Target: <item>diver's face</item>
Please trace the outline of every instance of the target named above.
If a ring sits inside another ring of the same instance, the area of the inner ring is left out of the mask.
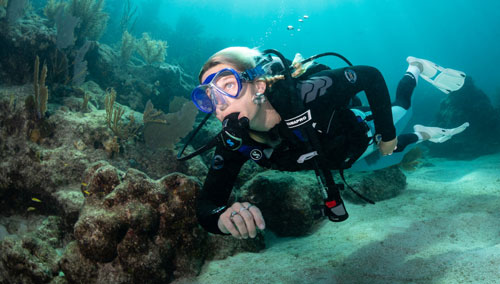
[[[239,112],[240,113],[238,118],[247,117],[251,121],[255,116],[259,107],[251,100],[257,91],[254,82],[242,82],[242,88],[238,97],[234,98],[228,97],[229,96],[224,97],[226,104],[222,106],[217,104],[215,114],[217,118],[221,121],[228,115],[235,112]],[[219,64],[208,69],[202,76],[201,81],[204,82],[207,77],[212,74],[218,72],[223,69],[228,68],[234,69],[239,72],[243,72],[240,70],[236,70],[233,66],[226,64]],[[228,87],[232,86],[228,83]],[[210,92],[206,94],[210,96]]]

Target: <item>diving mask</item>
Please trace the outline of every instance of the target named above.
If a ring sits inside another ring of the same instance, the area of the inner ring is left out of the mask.
[[[197,108],[203,112],[207,113],[211,113],[215,112],[217,108],[224,109],[229,105],[230,99],[234,99],[238,97],[242,89],[242,83],[249,82],[259,76],[264,74],[264,72],[260,66],[255,67],[257,68],[247,70],[243,72],[239,73],[235,70],[231,68],[225,68],[215,73],[209,75],[203,82],[203,83],[194,89],[191,95],[193,101]]]

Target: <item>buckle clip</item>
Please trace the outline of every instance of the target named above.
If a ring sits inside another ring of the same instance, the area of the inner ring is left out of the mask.
[[[298,158],[297,163],[299,163],[301,164],[305,162],[305,161],[310,159],[318,155],[317,151],[312,151],[314,152],[310,152],[302,155]]]

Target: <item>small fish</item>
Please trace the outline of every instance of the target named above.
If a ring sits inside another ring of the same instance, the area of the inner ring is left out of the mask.
[[[303,22],[303,19],[298,19],[299,22]]]
[[[288,30],[292,30],[295,28],[291,25],[290,25],[288,26],[287,27]]]
[[[68,163],[65,163],[63,164],[65,168],[66,167],[68,166]]]
[[[39,203],[43,201],[39,200],[41,199],[35,198],[30,199],[35,202],[39,202]]]
[[[86,190],[83,191],[83,192],[88,195],[90,195],[90,193]]]
[[[88,187],[88,184],[84,182],[82,182],[81,185],[86,187],[87,185]]]
[[[36,210],[36,208],[34,207],[28,207],[27,210],[28,212]]]
[[[304,19],[308,19],[310,17],[308,15],[304,15],[303,17]]]

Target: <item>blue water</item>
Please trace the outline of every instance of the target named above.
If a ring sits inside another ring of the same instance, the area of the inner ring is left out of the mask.
[[[498,96],[500,72],[500,29],[500,16],[500,1],[490,0],[473,1],[469,0],[423,0],[419,1],[401,0],[360,0],[268,1],[260,0],[252,1],[226,0],[198,1],[192,0],[173,0],[164,2],[159,14],[162,21],[173,27],[181,16],[188,15],[200,20],[203,26],[203,36],[222,38],[232,45],[241,45],[264,48],[275,48],[282,51],[288,57],[292,57],[298,51],[307,56],[326,51],[336,51],[346,56],[355,64],[366,64],[378,67],[386,77],[389,88],[393,91],[406,67],[405,58],[409,55],[429,59],[443,66],[465,71],[491,97]],[[310,16],[301,23],[297,20],[304,15]],[[324,63],[343,64],[338,61],[331,60]],[[293,25],[295,29],[291,31],[287,30],[287,25]]]

